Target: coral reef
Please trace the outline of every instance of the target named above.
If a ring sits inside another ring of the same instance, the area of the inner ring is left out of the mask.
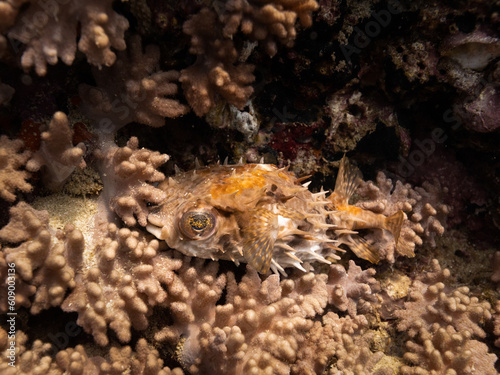
[[[10,367],[5,363],[0,363],[0,369],[5,375],[23,374],[48,373],[56,375],[68,374],[75,375],[85,373],[112,374],[121,374],[125,373],[136,374],[181,375],[185,373],[179,368],[163,367],[163,361],[156,350],[144,339],[140,339],[137,343],[135,351],[129,346],[111,348],[105,358],[98,356],[90,356],[83,346],[79,345],[74,348],[69,348],[58,352],[55,358],[50,357],[51,344],[36,340],[29,349],[28,342],[28,337],[24,332],[20,331],[14,347],[22,362],[18,369]],[[0,329],[0,347],[3,357],[8,357],[12,347],[8,341],[7,331]]]
[[[362,198],[355,204],[359,207],[389,216],[401,210],[407,215],[408,219],[404,221],[397,246],[386,231],[377,231],[369,234],[365,237],[373,243],[382,248],[382,257],[393,263],[397,254],[414,256],[415,245],[422,245],[425,239],[431,247],[435,247],[435,237],[444,233],[443,223],[445,223],[449,208],[441,202],[441,196],[446,192],[442,192],[438,183],[434,184],[427,182],[421,187],[412,188],[410,184],[403,184],[397,180],[394,187],[391,181],[380,171],[376,179],[376,183],[370,181],[362,183],[357,192]]]
[[[472,338],[484,338],[486,334],[481,326],[492,319],[491,308],[489,302],[481,302],[475,297],[470,297],[468,287],[459,287],[454,290],[445,284],[450,276],[450,271],[446,269],[442,270],[435,259],[431,271],[419,279],[415,280],[410,289],[411,301],[405,303],[405,309],[395,312],[399,319],[398,324],[398,329],[406,332],[411,339],[406,344],[408,350],[404,357],[407,361],[416,366],[402,366],[402,373],[409,374],[426,373],[425,369],[441,373],[452,371],[459,373],[471,373],[475,371],[485,374],[497,374],[494,365],[497,359],[495,355],[488,352],[488,346]]]
[[[30,175],[28,171],[22,169],[30,158],[32,154],[27,150],[23,150],[24,144],[22,140],[10,140],[7,136],[3,135],[0,138],[0,166],[1,170],[0,175],[0,196],[4,199],[10,202],[14,202],[16,199],[15,190],[20,190],[24,192],[28,192],[32,190],[32,186],[26,181],[29,179]]]
[[[4,247],[3,253],[5,260],[2,265],[4,275],[6,271],[7,264],[16,264],[16,305],[31,307],[30,312],[35,314],[52,306],[59,306],[63,300],[67,289],[75,288],[75,269],[81,262],[81,257],[83,249],[83,235],[69,223],[63,233],[57,233],[53,239],[48,222],[48,212],[35,210],[25,203],[21,202],[10,209],[11,221],[0,230],[0,239],[4,242],[13,244],[22,242],[18,247]],[[0,310],[4,312],[8,311],[7,298],[1,300]],[[7,289],[7,277],[3,280],[5,292]],[[34,294],[33,301],[29,299]]]
[[[111,147],[103,157],[102,168],[102,173],[105,186],[103,197],[109,197],[109,207],[129,226],[133,226],[138,222],[142,227],[147,225],[148,204],[158,204],[166,198],[166,193],[150,184],[165,180],[165,175],[156,169],[168,160],[168,156],[160,153],[138,148],[138,138],[132,137],[123,148]]]
[[[40,134],[41,142],[40,149],[35,153],[27,163],[25,168],[34,173],[44,167],[44,178],[46,187],[53,190],[59,189],[69,177],[76,167],[82,169],[86,167],[84,156],[86,147],[82,141],[77,145],[73,147],[73,130],[70,126],[67,116],[62,112],[56,112],[49,124],[48,130]]]
[[[0,0],[0,313],[0,373],[5,374],[122,374],[185,375],[204,374],[465,374],[498,374],[500,370],[500,170],[499,145],[500,20],[498,3],[482,0],[464,2],[369,0],[306,0],[148,1]],[[346,182],[351,198],[344,208],[330,204],[343,154],[361,171]],[[183,248],[201,250],[206,229],[217,231],[217,246],[206,259],[181,254]],[[160,240],[151,224],[159,210],[172,220],[164,228],[174,235]],[[207,189],[214,182],[215,170],[229,171],[215,198]],[[279,262],[267,269],[257,266],[268,248]],[[214,199],[219,199],[217,220],[204,213]],[[188,202],[194,206],[184,222],[176,210]],[[355,255],[375,251],[374,264]],[[221,224],[238,215],[225,234]],[[237,174],[246,168],[253,170],[249,178]],[[389,219],[403,217],[401,229]]]
[[[111,66],[115,61],[117,55],[110,49],[125,50],[124,32],[129,26],[128,19],[112,10],[112,1],[93,1],[83,4],[77,1],[70,1],[63,5],[56,2],[32,1],[8,1],[2,2],[5,24],[3,28],[7,29],[10,40],[19,42],[17,48],[22,44],[26,45],[21,58],[21,64],[24,69],[35,68],[37,74],[42,76],[47,73],[47,64],[55,65],[59,59],[69,66],[73,63],[77,49],[85,54],[89,63],[98,66]],[[27,8],[18,13],[24,3],[29,3]],[[81,29],[78,46],[76,42],[79,28]]]
[[[326,133],[327,141],[331,146],[335,152],[345,152],[352,151],[360,140],[368,134],[374,132],[379,121],[388,127],[393,127],[397,125],[397,120],[392,108],[375,97],[370,97],[364,98],[362,92],[347,87],[334,94],[327,103],[327,107],[326,111],[331,119],[331,124]]]
[[[240,109],[244,107],[253,91],[250,85],[254,80],[253,65],[243,63],[235,65],[238,58],[238,53],[233,44],[232,40],[223,38],[215,11],[205,8],[184,23],[184,32],[191,36],[191,44],[190,53],[197,55],[196,62],[191,66],[181,71],[180,79],[187,99],[193,109],[198,116],[206,114],[210,108],[214,106],[216,95],[220,95],[229,103]]]
[[[110,224],[104,229],[107,233],[96,241],[94,250],[97,254],[96,259],[86,259],[87,268],[78,274],[76,286],[62,304],[62,309],[66,311],[75,311],[79,313],[77,323],[94,336],[95,341],[101,345],[107,345],[109,341],[107,335],[108,325],[114,331],[121,342],[129,342],[131,338],[131,327],[143,331],[147,326],[147,316],[151,307],[165,298],[165,293],[160,286],[157,278],[152,275],[154,258],[157,254],[160,244],[155,240],[149,241],[143,237],[141,233],[124,228],[118,229],[114,224]],[[167,271],[165,266],[162,271]]]
[[[182,329],[176,325],[164,328],[155,335],[158,340],[178,342],[180,335],[184,336],[182,347],[177,353],[180,361],[191,373],[204,373],[217,370],[226,373],[266,373],[287,374],[290,370],[287,363],[297,363],[293,373],[299,373],[307,361],[299,356],[307,357],[306,353],[299,355],[303,347],[313,347],[317,334],[310,332],[314,325],[312,318],[323,312],[331,295],[330,288],[335,288],[337,297],[341,293],[347,304],[351,306],[364,301],[363,293],[348,291],[339,292],[336,275],[328,278],[323,274],[316,275],[312,273],[297,274],[280,282],[278,275],[273,275],[262,281],[257,273],[248,267],[246,274],[237,285],[234,274],[229,273],[227,279],[225,304],[214,306],[225,283],[225,278],[215,278],[216,267],[212,265],[206,267],[205,275],[197,273],[193,267],[185,270],[198,278],[206,281],[194,290],[185,282],[178,286],[178,292],[183,302],[173,302],[172,311],[175,319],[182,323]],[[367,320],[360,316],[340,320],[337,315],[334,322],[325,322],[324,331],[331,330],[333,325],[340,325],[347,331]],[[361,283],[367,278],[354,274],[345,275],[347,279],[354,278]],[[322,338],[327,341],[327,333],[321,333]],[[186,275],[181,268],[180,276]],[[339,272],[332,269],[331,273]]]
[[[133,121],[155,127],[159,127],[165,124],[165,117],[175,118],[188,112],[188,107],[175,100],[167,97],[177,94],[177,85],[173,82],[179,78],[179,74],[176,70],[159,71],[160,49],[154,45],[148,45],[143,53],[141,40],[136,34],[128,42],[128,47],[126,51],[118,54],[117,61],[111,68],[95,69],[94,76],[98,84],[97,88],[82,84],[80,88],[80,94],[84,100],[84,111],[88,117],[99,123],[101,128],[105,128],[111,133]]]
[[[295,27],[296,19],[299,18],[301,25],[309,28],[312,24],[312,19],[311,12],[318,10],[318,4],[313,0],[275,1],[229,0],[225,5],[220,17],[224,25],[223,32],[224,36],[232,38],[239,29],[243,34],[248,35],[251,40],[262,42],[266,53],[273,57],[277,52],[277,45],[276,40],[282,44],[292,48],[296,35],[296,31]]]

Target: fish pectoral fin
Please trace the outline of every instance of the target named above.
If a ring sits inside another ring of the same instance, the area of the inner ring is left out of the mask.
[[[367,260],[372,263],[376,264],[380,261],[380,257],[378,251],[374,248],[364,239],[360,237],[355,237],[350,239],[352,240],[347,244],[351,250],[354,252],[357,257]]]
[[[266,235],[264,235],[251,242],[250,241],[243,246],[243,255],[247,262],[255,269],[260,273],[264,274],[267,273],[270,267],[273,253],[274,244],[274,240]]]
[[[243,255],[246,261],[255,269],[260,273],[264,274],[269,271],[272,259],[274,246],[277,237],[278,227],[278,216],[268,210],[262,209],[252,215],[244,231],[243,250]]]
[[[384,229],[388,230],[389,231],[393,234],[396,245],[397,246],[401,230],[402,225],[404,220],[404,214],[401,210],[399,211],[393,215],[386,218],[384,224]]]
[[[350,198],[354,193],[358,187],[362,179],[360,170],[354,166],[350,164],[345,154],[341,161],[338,173],[334,190],[332,194],[333,196],[339,198],[344,205],[347,205]]]

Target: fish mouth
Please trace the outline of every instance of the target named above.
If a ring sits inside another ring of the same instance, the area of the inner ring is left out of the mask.
[[[147,222],[148,222],[145,228],[148,232],[152,234],[157,238],[161,240],[166,240],[167,236],[167,232],[165,226],[162,224],[164,224],[164,220],[160,217],[157,215],[153,214],[149,214],[147,218]]]
[[[148,223],[157,227],[163,227],[163,219],[158,215],[153,214],[155,213],[150,213],[147,218]]]
[[[148,223],[145,228],[148,232],[152,234],[157,238],[161,240],[165,240],[167,238],[163,236],[163,227],[159,227],[150,223]]]

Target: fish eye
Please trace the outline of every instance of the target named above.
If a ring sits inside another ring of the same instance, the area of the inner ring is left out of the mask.
[[[183,234],[190,239],[197,240],[205,239],[211,236],[215,232],[216,218],[213,213],[201,210],[193,210],[185,213],[182,216],[179,223],[179,228],[182,233]]]

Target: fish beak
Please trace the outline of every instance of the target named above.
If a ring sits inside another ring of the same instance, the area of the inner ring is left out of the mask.
[[[162,230],[165,228],[163,227],[159,227],[150,223],[148,223],[146,227],[146,230],[157,238],[161,240],[165,240],[167,238],[166,234],[167,236],[166,230]]]
[[[159,215],[154,213],[150,213],[147,218],[148,223],[153,225],[157,227],[162,227],[163,225],[164,220],[162,216]]]
[[[153,213],[149,214],[147,219],[148,223],[145,229],[152,234],[157,238],[161,240],[166,240],[169,236],[168,229],[166,225],[165,226],[166,222],[163,216]]]

